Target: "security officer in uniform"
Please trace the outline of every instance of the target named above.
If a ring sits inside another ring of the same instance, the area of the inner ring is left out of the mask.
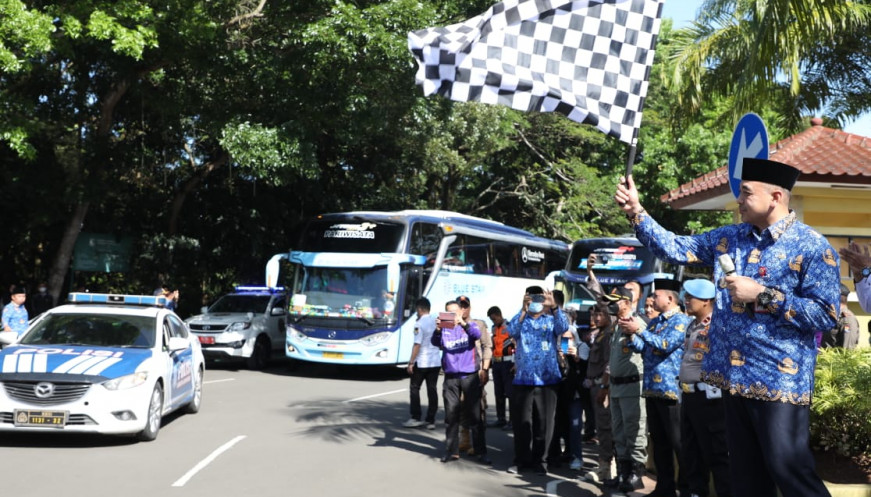
[[[642,389],[643,361],[641,354],[629,346],[631,338],[626,336],[625,332],[643,329],[646,325],[642,319],[634,315],[632,292],[624,287],[616,287],[603,299],[618,304],[616,327],[611,337],[609,362],[610,374],[610,401],[612,428],[612,434],[615,446],[618,474],[616,478],[604,482],[605,486],[616,487],[622,492],[630,492],[643,487],[644,466],[647,458],[646,443],[646,414],[642,406],[641,393]]]
[[[648,427],[653,443],[653,458],[657,476],[655,490],[648,496],[659,497],[677,497],[674,460],[680,457],[680,391],[677,379],[684,350],[683,346],[687,328],[692,319],[681,311],[679,304],[680,282],[669,279],[654,279],[654,307],[660,314],[649,322],[648,328],[634,331],[624,330],[630,337],[630,347],[643,354],[644,374],[642,395],[645,399]],[[679,478],[681,490],[685,489],[683,478]]]
[[[710,351],[703,359],[701,380],[729,392],[724,398],[733,494],[745,497],[774,497],[779,489],[784,496],[820,497],[830,495],[817,473],[809,443],[809,417],[816,358],[815,331],[835,327],[838,318],[839,266],[838,255],[824,237],[800,221],[789,207],[791,190],[801,172],[789,165],[769,160],[744,158],[741,187],[737,203],[742,222],[692,236],[678,236],[664,229],[643,210],[631,175],[618,185],[615,199],[627,215],[640,241],[659,257],[671,263],[714,267],[714,279],[720,283],[710,329]]]
[[[713,282],[703,279],[691,279],[683,283],[685,305],[687,314],[694,318],[689,327],[684,344],[684,352],[679,376],[682,393],[681,404],[681,463],[691,496],[708,497],[709,474],[712,474],[717,497],[730,497],[729,465],[725,431],[725,412],[723,404],[722,391],[718,388],[701,382],[701,363],[710,348],[710,329],[716,291]]]

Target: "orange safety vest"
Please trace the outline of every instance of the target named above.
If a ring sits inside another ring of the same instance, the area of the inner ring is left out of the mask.
[[[504,342],[510,339],[510,335],[508,334],[507,327],[505,322],[500,326],[493,328],[492,338],[493,344],[493,357],[502,357],[503,353],[503,348]]]

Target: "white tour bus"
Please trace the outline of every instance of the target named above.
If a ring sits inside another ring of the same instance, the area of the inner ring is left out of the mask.
[[[489,322],[485,314],[491,306],[499,306],[508,319],[519,309],[525,288],[534,284],[552,288],[554,275],[565,268],[569,250],[567,243],[537,237],[526,231],[488,220],[446,211],[405,210],[397,212],[351,212],[320,215],[308,223],[295,250],[274,256],[267,265],[266,278],[268,286],[277,286],[282,258],[290,263],[290,271],[281,271],[291,297],[287,326],[286,355],[291,358],[307,361],[363,365],[402,365],[410,359],[416,316],[414,302],[423,295],[430,299],[433,314],[443,310],[446,302],[464,294],[471,299],[472,317]]]

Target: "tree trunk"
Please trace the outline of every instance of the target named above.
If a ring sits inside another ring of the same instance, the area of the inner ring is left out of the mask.
[[[80,232],[89,207],[89,202],[82,202],[75,205],[73,211],[63,235],[61,242],[50,270],[48,284],[50,293],[54,299],[55,304],[61,303],[60,296],[62,295],[64,278],[70,264],[77,238]]]
[[[175,236],[178,230],[178,219],[187,196],[197,188],[212,171],[221,166],[228,163],[229,157],[226,153],[222,153],[219,158],[203,165],[198,172],[191,177],[179,190],[174,197],[171,206],[168,227],[168,235]]]

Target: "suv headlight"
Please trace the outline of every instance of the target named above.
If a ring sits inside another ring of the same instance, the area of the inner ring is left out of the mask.
[[[103,383],[102,384],[105,388],[112,391],[128,389],[144,384],[148,377],[148,373],[144,371],[140,371],[135,373],[110,380]]]
[[[235,322],[227,329],[230,331],[241,331],[247,329],[251,326],[251,322]]]
[[[372,334],[364,337],[360,339],[361,343],[367,346],[374,346],[381,343],[385,342],[390,336],[392,332],[380,332],[378,333]]]

